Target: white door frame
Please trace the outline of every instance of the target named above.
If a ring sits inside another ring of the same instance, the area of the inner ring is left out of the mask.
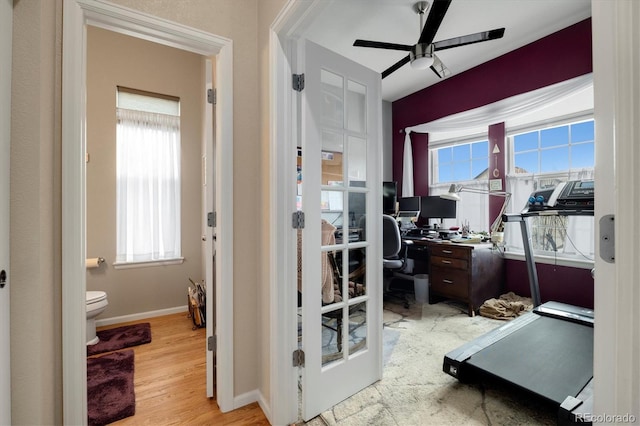
[[[637,119],[640,103],[637,95],[640,88],[638,77],[640,70],[640,30],[640,6],[637,2],[592,0],[592,23],[594,91],[594,116],[596,124],[596,197],[595,208],[596,240],[600,240],[599,221],[603,215],[615,214],[615,263],[608,263],[600,258],[600,246],[596,244],[594,312],[596,319],[594,331],[594,415],[634,415],[636,420],[640,419],[640,323],[638,280],[640,272],[637,238],[640,228],[637,218],[637,210],[640,197],[639,149],[640,125]]]
[[[10,183],[11,99],[12,43],[13,13],[13,0],[1,0],[0,7],[0,73],[3,77],[0,83],[0,220],[0,270],[4,270],[7,274],[6,283],[0,290],[0,350],[0,394],[2,398],[0,402],[0,424],[11,424],[11,388],[10,359],[11,355],[10,322],[10,243]]]
[[[85,314],[86,271],[85,267],[86,249],[85,169],[86,133],[86,25],[92,25],[207,56],[216,56],[217,103],[216,114],[216,186],[233,187],[233,97],[232,40],[217,36],[126,8],[96,0],[64,0],[63,9],[62,108],[62,250],[63,414],[65,424],[87,424]],[[233,283],[233,195],[231,191],[215,191],[217,214],[217,253],[225,256],[216,269],[216,320],[218,328],[218,353],[217,402],[222,412],[234,410],[233,351],[233,288],[230,284],[222,288],[221,283]]]

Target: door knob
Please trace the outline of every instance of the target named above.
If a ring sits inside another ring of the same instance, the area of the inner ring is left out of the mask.
[[[3,271],[0,271],[0,288],[4,288],[6,284],[7,274],[5,270],[1,270]]]

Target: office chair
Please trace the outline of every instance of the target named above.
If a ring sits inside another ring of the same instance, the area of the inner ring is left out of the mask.
[[[387,215],[383,215],[383,252],[384,294],[403,300],[405,309],[409,307],[409,304],[406,293],[401,297],[390,292],[390,285],[394,272],[402,272],[407,264],[407,247],[410,242],[403,242],[400,233],[399,227],[395,219],[391,216]]]

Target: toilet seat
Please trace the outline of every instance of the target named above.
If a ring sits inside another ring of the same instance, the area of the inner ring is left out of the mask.
[[[86,294],[86,303],[89,304],[97,303],[102,301],[106,299],[107,297],[106,292],[102,291],[87,291]]]

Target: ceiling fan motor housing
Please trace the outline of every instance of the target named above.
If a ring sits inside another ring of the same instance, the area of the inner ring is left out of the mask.
[[[434,60],[434,45],[425,43],[416,43],[412,48],[410,52],[410,59],[412,68],[424,69],[428,68],[433,64]]]

